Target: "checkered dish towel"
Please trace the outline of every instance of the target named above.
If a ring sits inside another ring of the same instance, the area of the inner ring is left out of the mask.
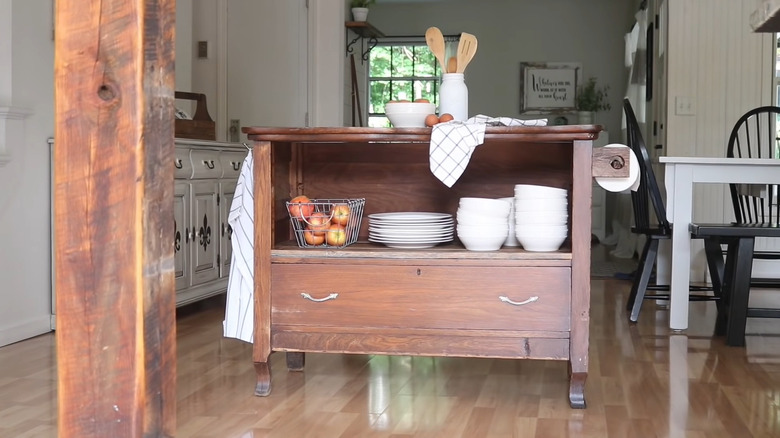
[[[477,115],[465,121],[452,121],[433,125],[429,153],[429,159],[431,172],[448,187],[452,187],[465,170],[475,148],[484,142],[484,138],[486,126],[547,126],[547,119],[527,120],[515,119],[507,117],[491,117],[483,115]]]

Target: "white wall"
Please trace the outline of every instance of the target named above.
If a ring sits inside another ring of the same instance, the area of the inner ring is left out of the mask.
[[[0,62],[0,77],[10,78],[11,92],[2,93],[4,101],[0,101],[0,106],[29,110],[29,116],[18,123],[20,130],[6,134],[9,141],[7,145],[10,161],[0,168],[0,346],[49,331],[50,327],[51,299],[50,265],[49,150],[47,139],[53,136],[53,53],[51,0],[0,0],[0,8],[5,11],[10,4],[10,26],[0,28],[0,39],[7,38],[10,43],[10,62]]]
[[[639,2],[620,0],[483,0],[479,1],[459,0],[413,2],[397,1],[381,2],[371,6],[368,21],[388,36],[423,35],[429,26],[438,26],[445,35],[469,32],[478,37],[478,51],[466,70],[466,80],[469,90],[469,114],[520,117],[519,100],[520,62],[548,61],[579,62],[583,65],[584,78],[595,76],[599,82],[610,86],[609,99],[612,106],[612,111],[596,114],[594,122],[604,125],[608,131],[620,130],[621,103],[627,81],[627,72],[624,66],[624,36],[632,27]],[[576,115],[569,116],[570,123],[576,123]]]

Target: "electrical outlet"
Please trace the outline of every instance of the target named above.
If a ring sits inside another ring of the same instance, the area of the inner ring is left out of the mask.
[[[695,102],[694,98],[689,97],[685,96],[676,96],[675,99],[675,115],[695,115]]]
[[[231,119],[230,122],[229,132],[230,142],[239,142],[240,128],[240,119]]]

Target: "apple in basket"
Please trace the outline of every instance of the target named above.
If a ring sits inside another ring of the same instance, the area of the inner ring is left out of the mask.
[[[331,222],[345,227],[348,223],[350,213],[350,209],[348,205],[344,204],[335,204],[332,210],[332,217]]]
[[[306,220],[308,224],[306,228],[311,231],[316,235],[320,236],[324,236],[326,232],[331,224],[331,220],[330,216],[324,213],[320,212],[313,212]]]
[[[309,217],[314,211],[314,206],[311,201],[307,196],[302,195],[294,197],[290,200],[290,204],[288,207],[289,212],[291,216],[299,220]]]
[[[346,244],[347,236],[345,227],[341,225],[336,224],[332,224],[328,229],[326,235],[326,241],[328,245],[335,246],[342,246]]]
[[[325,236],[321,234],[315,234],[315,232],[311,230],[304,230],[304,239],[307,244],[313,246],[317,246],[321,245],[325,243]]]

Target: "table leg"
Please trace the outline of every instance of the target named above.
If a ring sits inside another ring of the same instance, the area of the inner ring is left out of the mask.
[[[670,291],[670,328],[674,330],[684,330],[688,328],[689,285],[690,281],[690,249],[691,241],[689,228],[692,218],[692,211],[693,207],[692,198],[693,186],[691,169],[687,169],[677,166],[674,170],[674,184],[671,210],[672,214],[672,261]]]

